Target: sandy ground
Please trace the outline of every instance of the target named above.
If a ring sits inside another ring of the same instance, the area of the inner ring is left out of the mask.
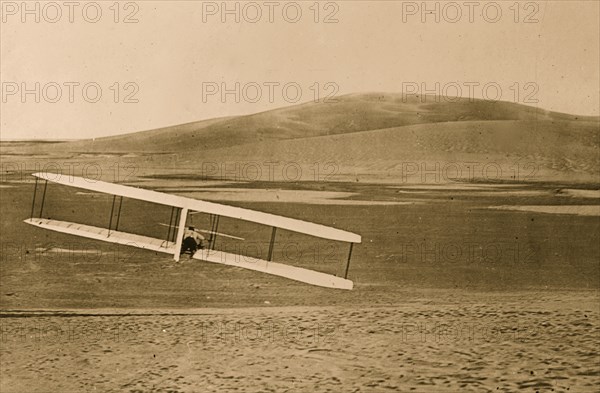
[[[587,216],[600,216],[600,205],[589,205],[567,206],[557,206],[553,205],[543,206],[538,205],[534,206],[512,206],[498,206],[490,207],[491,209],[508,210],[525,211],[542,213],[553,214],[563,214]]]
[[[138,310],[84,310],[52,312],[2,312],[2,392],[274,392],[381,392],[404,391],[427,392],[568,392],[592,392],[598,389],[598,352],[599,317],[597,294],[580,292],[548,295],[530,292],[526,296],[499,294],[464,294],[450,302],[439,294],[425,302],[414,301],[390,307],[289,307],[226,309]]]
[[[566,196],[576,197],[589,198],[593,198],[597,199],[600,198],[600,190],[592,190],[570,189],[563,189],[561,194],[563,194]]]
[[[242,206],[331,225],[362,234],[363,243],[355,248],[349,277],[356,283],[354,291],[333,291],[241,269],[199,262],[174,263],[169,258],[146,251],[79,239],[26,225],[21,221],[30,214],[32,184],[11,183],[14,187],[2,189],[2,254],[0,260],[1,307],[0,392],[393,392],[594,392],[600,382],[599,351],[599,224],[597,217],[540,213],[535,211],[492,210],[489,206],[551,206],[573,210],[594,204],[586,192],[555,193],[565,186],[519,184],[490,194],[496,186],[442,188],[416,197],[399,189],[357,184],[328,184],[326,189],[357,201],[395,202],[391,204],[335,205],[239,201]],[[336,274],[342,271],[348,248],[281,232],[274,260]],[[106,226],[111,198],[52,186],[44,211],[55,218]],[[121,226],[128,231],[163,237],[170,210],[126,201]],[[269,238],[270,230],[224,219],[218,230],[247,238],[245,244],[264,245]],[[289,189],[301,191],[321,190],[324,184],[296,184]],[[225,248],[241,244],[221,238],[217,246]],[[208,225],[199,214],[192,219],[197,226]],[[165,180],[161,187],[176,187]]]
[[[274,202],[287,203],[315,204],[322,205],[384,205],[405,204],[410,202],[383,201],[349,200],[344,198],[360,195],[356,193],[344,192],[310,191],[290,190],[280,190],[237,188],[206,188],[201,190],[195,189],[174,193],[187,197],[198,199],[214,201]]]

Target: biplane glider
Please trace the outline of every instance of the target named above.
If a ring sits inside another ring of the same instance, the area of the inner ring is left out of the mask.
[[[41,228],[88,238],[146,249],[173,255],[175,260],[179,260],[184,231],[188,214],[203,213],[211,214],[213,218],[211,232],[211,240],[206,248],[199,250],[193,255],[194,259],[243,268],[278,276],[318,286],[351,290],[354,282],[347,279],[353,245],[361,242],[361,235],[314,223],[247,209],[220,204],[134,187],[70,176],[48,173],[33,173],[36,179],[30,217],[23,221]],[[349,243],[349,251],[343,278],[334,275],[275,262],[272,259],[277,229],[282,229],[325,239]],[[111,212],[108,228],[104,228],[71,222],[42,218],[48,182],[113,195]],[[214,239],[222,233],[217,232],[220,216],[252,222],[272,227],[267,259],[253,258],[249,260],[237,254],[216,250],[214,246]],[[119,226],[123,198],[129,198],[172,207],[168,233],[165,239],[161,239],[120,231]],[[44,181],[39,211],[35,218],[36,199],[39,179]]]

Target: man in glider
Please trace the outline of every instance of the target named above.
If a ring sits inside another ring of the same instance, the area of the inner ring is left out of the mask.
[[[192,258],[195,253],[198,249],[203,249],[204,247],[203,243],[205,239],[202,235],[197,232],[194,226],[190,226],[185,230],[183,239],[181,252],[180,255],[185,254],[188,250],[190,253],[190,258]]]

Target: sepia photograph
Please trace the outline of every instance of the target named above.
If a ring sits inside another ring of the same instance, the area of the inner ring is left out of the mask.
[[[600,392],[600,2],[593,0],[499,0],[495,1],[311,0],[282,1],[122,0],[70,1],[0,0],[0,393],[146,393],[271,392],[310,393]]]

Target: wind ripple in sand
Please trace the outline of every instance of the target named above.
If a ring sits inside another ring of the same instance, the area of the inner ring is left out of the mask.
[[[301,392],[381,392],[404,391],[433,392],[497,391],[512,392],[522,389],[543,392],[557,391],[588,392],[597,388],[599,380],[597,359],[598,353],[599,315],[595,304],[581,302],[576,306],[543,309],[543,303],[489,303],[447,306],[411,305],[392,307],[352,308],[277,308],[220,310],[184,315],[106,315],[58,317],[40,316],[26,318],[7,315],[3,317],[2,375],[1,392],[37,391],[216,392],[296,391]]]

